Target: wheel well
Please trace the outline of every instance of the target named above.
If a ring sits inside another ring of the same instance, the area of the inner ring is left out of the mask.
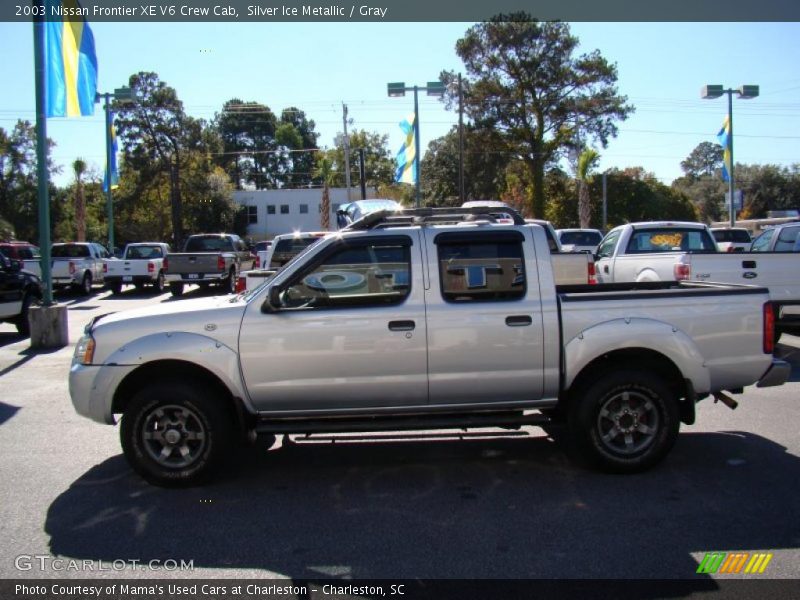
[[[227,406],[242,431],[248,430],[251,420],[240,399],[234,397],[228,388],[216,375],[204,368],[192,363],[176,360],[161,360],[144,364],[126,376],[116,390],[112,404],[112,414],[124,413],[131,400],[138,391],[147,384],[166,379],[191,382],[213,391]]]
[[[620,367],[629,370],[641,370],[657,374],[671,390],[675,393],[675,397],[681,400],[679,404],[681,419],[684,423],[690,424],[694,423],[694,409],[695,401],[693,389],[674,362],[666,356],[653,350],[644,348],[630,348],[607,353],[595,359],[585,366],[574,380],[566,401],[573,397],[580,397],[582,391],[599,377]]]

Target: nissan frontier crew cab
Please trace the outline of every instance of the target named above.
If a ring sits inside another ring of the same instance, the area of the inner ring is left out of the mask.
[[[606,471],[637,472],[659,463],[677,440],[680,422],[694,423],[696,402],[711,395],[734,407],[736,403],[727,393],[741,393],[746,385],[778,386],[788,378],[789,365],[772,357],[772,307],[763,288],[692,283],[555,286],[548,242],[541,226],[528,224],[515,213],[512,224],[497,224],[486,209],[412,209],[397,213],[373,213],[305,250],[264,285],[240,296],[205,298],[96,317],[77,345],[70,375],[70,394],[78,414],[112,425],[121,414],[121,445],[132,468],[155,485],[187,485],[203,481],[232,454],[233,445],[258,435],[272,441],[275,434],[295,434],[482,427],[516,428],[565,420],[578,455]]]

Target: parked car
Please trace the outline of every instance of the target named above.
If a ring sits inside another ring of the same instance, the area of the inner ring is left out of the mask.
[[[140,243],[131,243],[126,246],[121,259],[111,259],[106,262],[106,270],[104,276],[105,282],[113,294],[119,294],[124,284],[135,285],[138,289],[150,284],[157,293],[162,293],[165,288],[165,275],[163,267],[164,258],[170,252],[169,244],[158,242],[144,242]]]
[[[254,261],[244,242],[238,235],[222,233],[223,234],[204,234],[192,235],[187,239],[182,253],[169,253],[165,258],[163,267],[172,296],[180,296],[183,292],[185,283],[193,283],[205,288],[212,283],[218,285],[227,293],[234,293],[239,272],[251,268]]]
[[[34,274],[38,277],[41,277],[41,266],[40,261],[41,255],[38,247],[28,242],[20,241],[8,241],[4,242],[0,242],[0,251],[9,259],[22,262],[21,268],[24,270]]]
[[[729,395],[757,382],[760,387],[783,384],[790,374],[790,364],[773,357],[770,298],[764,288],[691,283],[680,284],[555,287],[545,230],[515,217],[515,225],[464,225],[462,212],[451,214],[445,209],[414,209],[355,223],[348,231],[322,239],[254,292],[232,298],[205,298],[96,317],[77,344],[70,374],[70,397],[78,414],[111,425],[120,414],[122,451],[134,470],[155,485],[191,485],[205,480],[229,458],[236,443],[254,434],[274,441],[274,434],[544,425],[565,417],[574,447],[586,460],[605,470],[630,473],[650,468],[665,457],[678,438],[680,423],[694,423],[696,402],[712,395],[732,408],[736,403]]]
[[[330,233],[328,232],[319,232],[297,232],[279,235],[274,238],[273,243],[268,249],[263,263],[261,263],[263,269],[272,270],[276,270],[281,268],[294,258],[298,254]]]
[[[337,224],[340,230],[344,228],[368,214],[383,210],[397,211],[403,208],[401,204],[394,200],[386,199],[366,199],[352,202],[341,206],[337,211]]]
[[[744,252],[750,249],[752,241],[749,230],[745,228],[734,228],[727,227],[723,228],[711,228],[710,230],[717,244],[719,251],[724,252]]]
[[[770,228],[763,231],[752,243],[750,249],[751,252],[797,252],[800,248],[798,244],[798,235],[800,232],[800,222],[796,223],[788,223]]]
[[[32,273],[22,269],[22,263],[17,259],[11,259],[4,254],[5,248],[0,247],[0,321],[13,323],[21,335],[26,336],[30,335],[28,313],[31,306],[42,299],[42,288],[40,278]]]
[[[556,231],[561,247],[564,252],[587,252],[594,254],[603,237],[602,233],[598,230],[594,229],[558,229]]]
[[[54,289],[72,286],[75,291],[84,295],[92,294],[93,285],[104,283],[105,262],[110,258],[109,252],[100,244],[88,242],[53,243],[51,250],[52,265],[51,276]]]

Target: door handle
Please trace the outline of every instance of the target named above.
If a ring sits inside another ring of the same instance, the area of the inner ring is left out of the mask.
[[[513,327],[528,326],[532,324],[532,318],[527,315],[521,315],[517,316],[510,316],[506,317],[505,322],[507,326]]]
[[[742,268],[751,269],[757,268],[757,262],[753,260],[753,261],[748,260],[742,262]]]
[[[393,321],[389,322],[388,326],[389,330],[394,331],[410,331],[415,329],[415,322],[411,320],[402,320],[398,321]]]
[[[604,273],[608,274],[609,273],[609,269],[608,265],[604,265],[603,269]]]

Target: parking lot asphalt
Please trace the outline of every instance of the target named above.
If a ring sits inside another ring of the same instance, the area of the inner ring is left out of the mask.
[[[74,345],[91,316],[177,299],[129,290],[117,297],[101,291],[86,299],[67,295],[56,298],[69,307],[70,347],[48,352],[32,352],[10,324],[0,328],[0,578],[288,577],[297,580],[371,578],[686,578],[713,584],[711,576],[694,574],[707,551],[769,552],[775,554],[762,578],[800,578],[800,340],[787,335],[778,352],[794,364],[790,383],[778,388],[748,388],[735,412],[709,399],[699,403],[697,425],[683,427],[677,446],[661,466],[638,476],[613,476],[588,471],[573,464],[564,448],[535,427],[517,432],[491,430],[292,437],[268,452],[252,451],[216,481],[204,487],[181,490],[153,488],[133,474],[122,457],[116,427],[99,425],[76,415],[69,400],[67,376]],[[152,570],[145,564],[151,561],[191,561],[192,571]],[[51,559],[80,560],[81,569],[56,568]],[[31,556],[45,556],[29,568]]]

